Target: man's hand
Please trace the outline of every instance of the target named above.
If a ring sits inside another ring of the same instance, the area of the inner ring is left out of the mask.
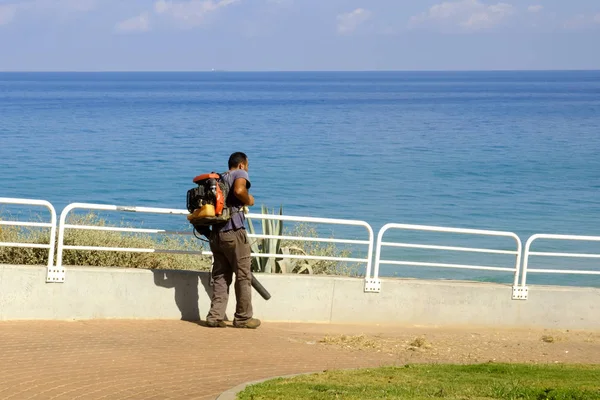
[[[237,178],[234,183],[234,193],[237,198],[245,205],[252,206],[254,205],[254,197],[248,193],[246,186],[247,181],[243,178]]]

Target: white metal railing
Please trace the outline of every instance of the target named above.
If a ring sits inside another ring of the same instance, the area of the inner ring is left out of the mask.
[[[519,282],[520,261],[522,249],[522,244],[520,239],[515,233],[511,232],[457,228],[432,226],[390,223],[383,226],[380,230],[378,235],[373,279],[380,288],[379,271],[380,265],[384,264],[393,265],[408,265],[426,267],[433,267],[463,269],[478,270],[500,271],[511,272],[513,275],[513,298],[518,299],[522,298],[518,284]],[[381,251],[383,246],[390,247],[413,248],[419,249],[440,250],[463,252],[498,254],[512,255],[516,257],[515,266],[510,268],[493,266],[426,262],[390,260],[381,260]],[[383,239],[384,234],[391,229],[464,234],[504,237],[508,237],[514,239],[516,243],[516,250],[500,250],[494,249],[430,245],[410,243],[384,242]]]
[[[539,239],[544,239],[568,241],[585,241],[600,242],[600,236],[561,235],[553,234],[535,234],[528,239],[525,247],[521,283],[523,290],[527,290],[526,282],[528,273],[570,274],[589,275],[600,275],[600,270],[577,270],[557,269],[529,268],[529,260],[531,256],[554,257],[577,258],[600,259],[600,254],[578,253],[546,252],[537,252],[531,251],[531,247],[532,243]]]
[[[251,238],[274,238],[289,240],[347,244],[368,246],[366,257],[319,256],[308,254],[284,254],[252,253],[253,257],[300,259],[366,263],[364,292],[380,292],[381,286],[379,271],[381,265],[409,265],[423,267],[432,267],[510,272],[514,274],[513,285],[513,299],[527,299],[528,291],[527,285],[527,273],[600,275],[600,270],[529,268],[530,256],[600,259],[600,253],[539,252],[531,251],[532,243],[540,239],[600,242],[600,236],[587,236],[544,234],[535,234],[528,239],[523,254],[523,268],[520,263],[522,250],[521,241],[515,233],[511,232],[390,223],[383,226],[378,233],[376,249],[373,229],[366,221],[265,214],[247,213],[247,218],[253,220],[273,220],[362,227],[367,230],[367,237],[363,240],[331,238],[260,234],[247,234]],[[64,241],[65,229],[73,229],[141,233],[193,235],[192,231],[171,231],[163,229],[150,229],[88,225],[66,224],[67,217],[73,210],[79,209],[164,214],[183,216],[188,214],[188,210],[163,208],[122,206],[82,203],[74,203],[67,206],[62,212],[58,223],[55,209],[51,203],[43,200],[0,198],[0,204],[39,206],[46,207],[51,213],[51,222],[9,221],[0,220],[0,225],[50,228],[50,239],[48,244],[0,242],[0,246],[48,249],[48,265],[47,282],[65,282],[65,271],[63,265],[63,254],[65,250],[84,250],[182,254],[213,255],[210,251],[173,250],[165,249],[65,245]],[[507,250],[395,242],[387,242],[383,240],[386,232],[392,229],[491,236],[512,238],[517,245],[515,250]],[[393,259],[388,261],[381,258],[382,247],[412,248],[417,249],[511,255],[517,258],[514,267],[505,267],[434,262],[422,262]],[[56,262],[54,266],[55,244],[57,241]],[[375,249],[375,261],[373,266],[371,260]]]
[[[49,202],[44,200],[13,198],[0,198],[0,204],[22,205],[29,206],[45,207],[49,210],[51,215],[50,222],[10,221],[6,221],[0,220],[0,225],[11,226],[37,227],[40,228],[50,228],[49,244],[24,243],[20,242],[0,242],[0,246],[7,247],[35,248],[48,249],[47,281],[52,282],[56,281],[55,271],[53,267],[54,263],[56,233],[57,229],[57,215],[54,206]]]
[[[64,229],[73,229],[141,233],[154,233],[169,234],[192,235],[192,231],[171,231],[160,229],[148,229],[67,224],[66,219],[70,212],[77,209],[135,212],[160,214],[187,215],[187,210],[144,207],[135,207],[81,203],[74,203],[67,206],[61,214],[59,226],[57,258],[56,267],[61,270],[64,277],[64,268],[62,264],[64,250],[84,250],[159,253],[213,255],[210,251],[165,250],[150,248],[131,248],[64,245]],[[257,253],[252,253],[253,257],[282,258],[297,259],[343,261],[350,262],[366,262],[368,274],[371,270],[371,257],[374,246],[374,234],[370,225],[363,221],[290,216],[249,213],[245,216],[249,219],[259,219],[314,223],[365,227],[368,233],[368,240],[356,240],[325,238],[318,238],[295,236],[282,236],[259,234],[249,234],[249,238],[274,238],[307,241],[368,245],[368,253],[366,258],[359,258],[332,256]]]
[[[297,255],[285,254],[252,253],[253,256],[260,257],[287,259],[298,259],[355,262],[366,263],[366,277],[370,275],[372,264],[371,257],[374,246],[374,233],[372,228],[366,221],[309,217],[305,217],[278,215],[262,214],[254,214],[250,213],[245,216],[249,219],[277,220],[281,221],[300,222],[320,224],[339,225],[364,227],[367,231],[369,237],[365,240],[342,239],[326,238],[319,238],[294,236],[255,234],[249,234],[249,238],[278,238],[284,240],[291,240],[308,241],[332,243],[351,244],[368,245],[367,257],[361,258],[330,256]]]
[[[89,225],[71,224],[66,223],[67,216],[75,209],[132,212],[160,214],[183,215],[187,215],[189,211],[185,210],[159,208],[107,205],[83,203],[71,203],[61,213],[59,225],[57,257],[56,267],[61,270],[64,277],[63,254],[64,250],[82,250],[105,251],[135,252],[140,253],[160,253],[209,255],[212,253],[205,251],[192,251],[145,248],[101,247],[103,246],[77,246],[64,244],[64,237],[65,229],[72,229],[104,231],[140,233],[184,234],[192,234],[188,232],[170,231],[161,229],[133,228]]]

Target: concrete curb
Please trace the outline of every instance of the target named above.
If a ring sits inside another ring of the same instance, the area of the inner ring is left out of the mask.
[[[304,375],[312,375],[324,371],[318,371],[314,372],[311,372],[280,376],[275,376],[255,381],[247,382],[236,386],[220,394],[215,400],[236,400],[237,394],[244,390],[246,387],[257,384],[276,379],[282,378],[286,379]]]
[[[454,326],[459,325],[511,328],[584,329],[600,329],[600,288],[529,286],[529,300],[512,300],[512,287],[508,284],[440,280],[384,279],[384,290],[377,294],[364,292],[364,279],[358,278],[278,274],[256,274],[261,282],[272,294],[272,300],[266,301],[257,295],[253,303],[254,312],[264,321],[288,321],[292,313],[296,322],[347,324],[378,324]],[[174,319],[181,320],[198,320],[210,307],[210,281],[208,272],[168,270],[157,270],[92,267],[68,267],[66,281],[56,285],[46,283],[47,268],[42,266],[4,265],[0,266],[0,320]],[[228,302],[227,315],[235,314],[235,302]]]

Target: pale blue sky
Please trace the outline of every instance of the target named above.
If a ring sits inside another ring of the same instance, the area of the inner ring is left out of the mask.
[[[105,70],[208,70],[212,68],[231,70],[409,70],[568,69],[600,69],[600,0],[299,0],[0,0],[0,70],[90,71]]]

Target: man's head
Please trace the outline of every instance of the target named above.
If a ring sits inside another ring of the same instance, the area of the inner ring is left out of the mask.
[[[235,152],[229,157],[228,166],[230,170],[235,169],[244,169],[247,173],[248,171],[248,159],[245,153],[241,152]]]

